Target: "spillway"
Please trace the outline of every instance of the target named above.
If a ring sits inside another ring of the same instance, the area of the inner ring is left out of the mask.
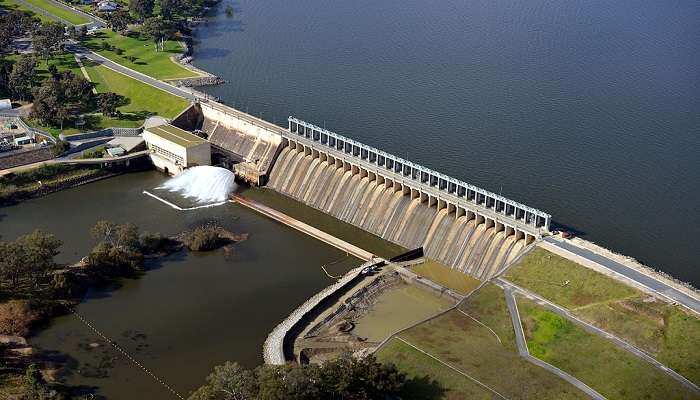
[[[488,279],[516,257],[527,245],[525,235],[516,235],[515,231],[493,221],[470,213],[458,216],[456,212],[435,202],[429,205],[430,201],[421,196],[416,197],[391,182],[383,182],[375,176],[362,174],[357,170],[329,158],[323,158],[318,155],[293,146],[286,146],[281,151],[271,170],[267,186],[298,201],[359,227],[384,239],[408,248],[423,246],[428,257],[479,279]]]

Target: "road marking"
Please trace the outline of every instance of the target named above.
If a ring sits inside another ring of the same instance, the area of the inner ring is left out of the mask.
[[[464,315],[470,318],[477,323],[482,326],[486,328],[495,336],[499,343],[499,344],[503,344],[499,336],[495,331],[472,316],[462,310],[458,307],[457,306],[457,310]]]

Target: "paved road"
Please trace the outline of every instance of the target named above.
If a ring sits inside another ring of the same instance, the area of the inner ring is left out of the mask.
[[[75,9],[55,0],[44,0],[56,6],[77,14],[79,14],[89,20],[89,22],[81,25],[87,25],[88,28],[94,27],[99,28],[107,27],[105,23],[91,14]],[[57,16],[39,7],[37,7],[23,0],[16,0],[21,4],[37,13],[44,15],[49,18],[67,25],[72,26],[72,23]]]
[[[502,278],[495,279],[506,290],[506,300],[508,300],[508,293],[518,292],[524,296],[533,300],[547,309],[577,324],[589,332],[603,337],[613,342],[620,347],[647,361],[699,395],[700,395],[700,388],[687,379],[661,363],[645,352],[626,341],[587,322],[578,318],[566,309],[551,302],[535,293],[514,284]]]
[[[565,380],[579,389],[588,395],[593,399],[600,400],[605,400],[605,397],[575,377],[552,365],[531,355],[528,350],[524,333],[514,294],[514,287],[509,285],[504,285],[505,300],[510,314],[515,334],[516,345],[520,356],[524,358],[528,361],[538,366],[547,370]]]
[[[70,42],[66,47],[68,51],[75,53],[79,57],[88,59],[135,79],[169,93],[192,101],[200,98],[188,91],[174,86],[136,71],[114,62],[88,49]]]
[[[586,259],[640,284],[651,290],[659,293],[682,305],[700,314],[700,301],[682,292],[651,276],[642,273],[625,265],[611,259],[575,245],[569,242],[558,240],[552,237],[545,237],[544,242],[548,243],[575,255]]]

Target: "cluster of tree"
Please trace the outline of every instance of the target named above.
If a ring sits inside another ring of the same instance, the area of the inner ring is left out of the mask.
[[[214,368],[214,372],[207,377],[207,383],[192,394],[190,400],[348,400],[361,400],[395,398],[406,383],[405,376],[392,365],[378,363],[374,357],[370,356],[363,359],[344,357],[336,360],[328,361],[321,365],[291,365],[277,366],[263,365],[252,371],[242,368],[238,364],[229,362]]]
[[[95,103],[95,96],[93,92],[93,84],[81,76],[77,76],[70,71],[60,72],[52,65],[48,68],[52,75],[39,86],[32,89],[34,104],[32,111],[32,117],[45,124],[63,127],[64,122],[70,117],[80,112],[92,109]]]
[[[220,228],[213,225],[204,225],[196,227],[196,228],[184,235],[183,242],[188,249],[194,251],[205,251],[212,250],[222,245],[224,241],[220,234]]]
[[[19,37],[26,33],[34,30],[37,24],[37,20],[33,18],[27,13],[15,10],[10,12],[0,15],[0,54],[8,51],[14,39]]]
[[[57,53],[62,51],[65,40],[65,28],[63,24],[56,22],[47,22],[42,24],[32,33],[32,41],[35,53],[39,55],[47,62]]]
[[[131,223],[119,224],[101,219],[91,230],[91,235],[99,241],[88,257],[88,264],[104,278],[112,278],[143,270],[144,255],[162,251],[172,244],[171,240],[158,234],[144,233],[140,234],[137,226]]]
[[[190,16],[199,15],[205,7],[212,4],[212,1],[202,0],[129,0],[129,12],[137,21],[142,22],[149,18],[155,16],[156,4],[159,11],[158,15],[164,20],[170,22],[177,22]]]
[[[54,258],[58,253],[62,242],[53,235],[36,229],[31,233],[19,237],[13,241],[0,241],[0,275],[4,286],[16,293],[22,291],[23,287],[29,286],[35,289],[48,280],[47,278],[50,272],[56,269]]]

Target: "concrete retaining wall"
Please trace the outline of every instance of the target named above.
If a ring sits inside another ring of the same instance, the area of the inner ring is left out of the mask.
[[[350,271],[342,278],[332,285],[327,287],[310,298],[291,313],[286,319],[276,326],[268,336],[263,346],[263,356],[266,364],[277,365],[282,365],[286,363],[284,351],[284,341],[287,333],[322,301],[329,296],[344,287],[356,278],[362,271],[365,267],[376,264],[378,260],[374,259],[369,261],[358,267]]]

